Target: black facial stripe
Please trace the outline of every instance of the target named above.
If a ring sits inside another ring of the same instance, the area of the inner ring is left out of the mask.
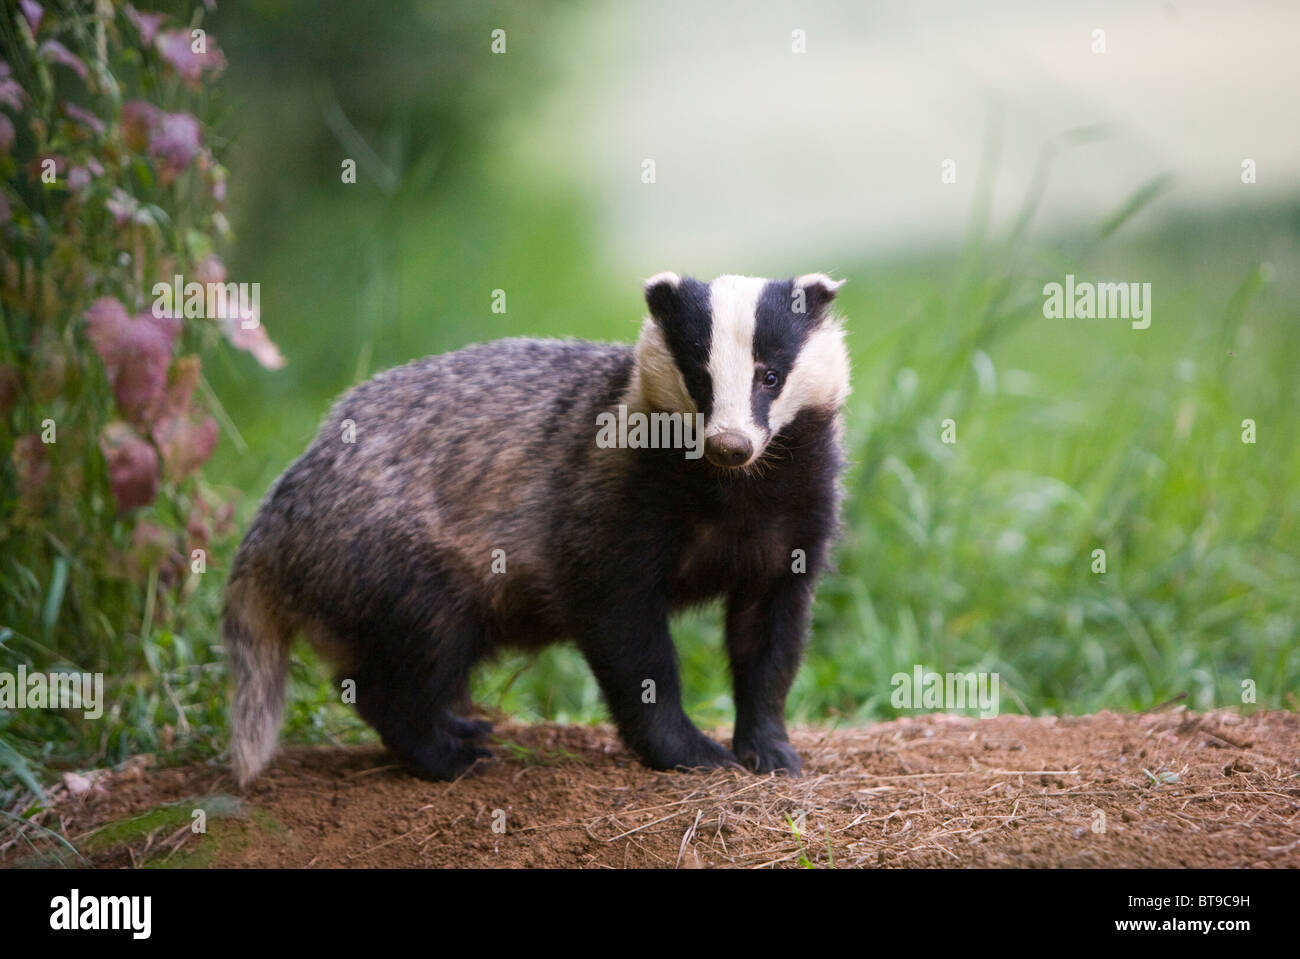
[[[768,413],[771,405],[782,389],[800,351],[820,317],[820,311],[815,312],[813,304],[807,303],[805,313],[794,313],[794,283],[790,281],[768,281],[759,297],[756,308],[754,344],[755,384],[752,401],[752,410],[755,423],[765,428],[769,428]],[[775,391],[761,388],[762,373],[767,369],[774,369],[781,378],[781,384]]]
[[[711,341],[712,322],[709,285],[685,276],[676,289],[670,309],[671,316],[660,318],[660,324],[667,343],[687,388],[702,414],[707,418],[711,413],[713,395],[712,382],[707,370]]]

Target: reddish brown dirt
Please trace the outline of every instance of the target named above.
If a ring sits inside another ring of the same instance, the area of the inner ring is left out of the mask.
[[[225,768],[215,764],[149,769],[146,760],[92,779],[94,785],[75,796],[61,786],[43,823],[61,830],[95,866],[116,867],[157,863],[246,867],[659,867],[832,865],[838,867],[1300,867],[1300,715],[1281,712],[1192,714],[1180,708],[1162,713],[1033,719],[1010,715],[984,721],[936,714],[854,729],[799,728],[792,737],[805,758],[805,777],[795,780],[724,771],[708,774],[656,773],[639,766],[607,727],[499,726],[498,758],[456,783],[426,783],[403,774],[381,748],[287,748],[263,777],[211,819],[207,835],[195,835],[186,824],[194,804],[215,794],[236,794]],[[160,806],[178,803],[181,819],[114,843],[95,843],[96,829]],[[29,827],[22,837],[0,835],[0,863],[17,865],[54,844]]]

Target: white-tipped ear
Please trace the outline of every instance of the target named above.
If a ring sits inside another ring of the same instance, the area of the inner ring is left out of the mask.
[[[809,273],[796,278],[794,282],[796,286],[807,289],[818,288],[824,290],[828,297],[833,298],[845,281],[841,279],[837,281],[822,273]]]
[[[652,316],[661,323],[670,323],[678,311],[678,295],[681,279],[675,272],[662,272],[647,279],[644,284],[644,297]]]
[[[823,318],[825,309],[834,299],[839,289],[845,281],[841,280],[837,281],[822,273],[810,273],[798,277],[793,281],[795,289],[803,291],[806,305],[806,312],[813,318]]]
[[[674,290],[680,285],[681,279],[679,275],[673,272],[666,271],[653,275],[645,280],[643,286],[645,292],[649,294],[651,290],[664,284]]]

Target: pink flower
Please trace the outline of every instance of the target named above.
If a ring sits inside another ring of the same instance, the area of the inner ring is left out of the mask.
[[[166,14],[160,13],[139,13],[132,5],[126,4],[125,11],[127,18],[131,21],[138,31],[141,43],[145,46],[152,45],[159,28],[167,18]]]
[[[90,171],[84,167],[78,166],[74,166],[69,170],[67,181],[69,190],[74,193],[79,193],[85,189],[90,185],[91,179]]]
[[[158,458],[154,447],[140,437],[127,424],[116,422],[108,425],[101,434],[99,444],[107,463],[111,493],[120,512],[148,505],[155,499],[159,488]]]
[[[63,111],[68,118],[82,125],[97,135],[102,135],[105,129],[104,123],[92,113],[74,104],[64,101],[61,105]]]
[[[153,429],[153,436],[162,452],[165,471],[170,480],[179,481],[196,471],[212,454],[218,438],[218,431],[215,419],[209,416],[196,424],[187,417],[172,418],[160,421]]]
[[[0,154],[9,154],[15,141],[15,130],[11,121],[5,114],[0,114]]]
[[[100,298],[86,312],[88,335],[105,368],[119,407],[134,421],[143,421],[155,412],[164,397],[173,344],[179,331],[180,321],[174,318],[156,317],[149,312],[130,318],[121,303],[112,298]]]
[[[250,352],[262,367],[269,370],[279,369],[286,365],[286,361],[276,345],[270,339],[255,312],[249,319],[236,318],[227,321],[227,334],[231,343],[237,348]],[[250,329],[245,328],[246,323],[255,325]]]
[[[161,182],[166,185],[187,168],[201,150],[201,127],[194,117],[185,113],[166,113],[147,101],[134,98],[123,105],[121,119],[124,143],[133,152],[147,152],[156,163]]]
[[[73,70],[84,82],[89,80],[88,70],[82,60],[73,54],[62,44],[58,41],[51,39],[42,43],[38,51],[48,63],[65,65]]]
[[[158,113],[152,125],[149,138],[148,151],[157,164],[160,181],[165,185],[186,169],[200,149],[201,131],[198,121],[191,115],[184,113]]]
[[[213,253],[209,254],[195,264],[193,269],[193,273],[195,281],[205,285],[212,283],[224,283],[227,275],[226,267],[220,257]]]
[[[197,423],[193,421],[191,402],[199,377],[200,363],[198,355],[181,357],[177,362],[157,419],[152,428],[152,436],[163,457],[164,471],[169,478],[178,481],[193,473],[210,457],[217,440],[217,424],[211,416]]]
[[[164,61],[176,72],[187,85],[197,89],[205,71],[219,72],[225,62],[224,57],[216,47],[214,38],[204,36],[205,51],[197,53],[194,48],[195,42],[188,31],[178,30],[164,30],[157,34],[155,45]]]
[[[226,502],[209,500],[201,491],[196,491],[186,525],[186,531],[190,539],[190,546],[205,547],[212,537],[226,535],[230,530],[233,517],[233,504]]]
[[[18,83],[10,77],[10,69],[6,61],[0,61],[0,105],[6,106],[15,111],[21,110],[24,101],[27,97],[26,93]]]
[[[90,186],[93,177],[101,177],[105,170],[96,158],[90,157],[84,166],[74,166],[69,170],[67,180],[70,191],[80,193]]]
[[[138,204],[135,199],[120,188],[116,188],[112,196],[104,204],[113,217],[115,227],[120,228],[129,223],[138,208]]]
[[[119,350],[123,331],[130,323],[124,306],[114,298],[105,297],[97,300],[86,312],[88,334],[97,351],[105,362]]]
[[[43,10],[41,6],[33,0],[20,0],[20,6],[34,36],[36,35],[43,17]]]

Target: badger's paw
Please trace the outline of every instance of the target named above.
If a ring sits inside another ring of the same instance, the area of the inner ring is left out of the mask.
[[[776,739],[766,739],[751,741],[739,740],[734,743],[735,754],[740,763],[748,769],[758,774],[777,772],[796,778],[801,774],[802,762],[797,752],[788,741]]]
[[[480,761],[493,758],[493,754],[488,750],[474,744],[471,739],[462,737],[451,730],[434,741],[398,752],[410,772],[420,778],[432,781],[446,781],[456,779],[468,772]]]
[[[689,731],[650,745],[640,751],[646,765],[659,770],[689,770],[723,768],[739,768],[736,758],[730,751],[692,727]]]
[[[450,727],[453,734],[460,738],[468,740],[481,739],[485,738],[493,732],[493,723],[481,720],[473,720],[451,715],[450,720]]]
[[[726,748],[705,736],[700,735],[699,739],[691,743],[688,749],[684,750],[682,755],[666,767],[682,770],[725,768],[738,768],[736,757]]]

